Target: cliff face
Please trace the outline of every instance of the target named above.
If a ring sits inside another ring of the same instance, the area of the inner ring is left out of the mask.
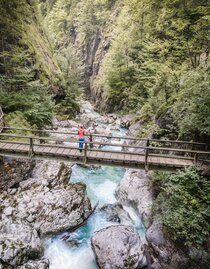
[[[205,117],[202,112],[207,109],[209,115],[209,83],[208,69],[209,59],[209,36],[208,32],[209,0],[196,1],[190,0],[179,1],[175,0],[158,1],[114,0],[44,0],[29,1],[23,0],[10,3],[5,0],[1,0],[0,5],[3,15],[0,20],[1,27],[0,58],[1,87],[10,90],[27,88],[31,82],[39,82],[53,94],[58,102],[63,98],[64,101],[58,109],[58,114],[75,114],[79,109],[77,100],[82,88],[100,111],[110,112],[121,111],[135,114],[137,119],[145,123],[145,133],[159,128],[158,123],[170,120],[171,124],[176,123],[177,135],[183,136],[192,134],[197,140],[209,133],[210,127],[203,124]],[[198,100],[199,88],[204,92],[202,101],[204,108],[193,106]],[[188,97],[193,87],[195,92],[190,101]],[[199,122],[196,128],[193,122]]]
[[[49,42],[46,37],[40,24],[39,17],[37,16],[36,7],[34,3],[25,0],[17,1],[8,1],[0,0],[0,7],[1,12],[0,23],[0,66],[1,88],[11,90],[15,89],[19,90],[29,87],[28,83],[32,81],[38,80],[47,87],[49,87],[51,93],[52,92],[57,93],[58,89],[56,85],[56,77],[58,78],[61,74],[60,68],[53,57]]]
[[[85,92],[95,104],[99,110],[105,110],[106,106],[103,86],[104,72],[104,68],[103,63],[109,50],[111,41],[113,37],[113,32],[121,6],[120,1],[110,0],[100,1],[96,0],[92,1],[87,1],[83,0],[75,2],[76,1],[70,1],[56,0],[50,5],[50,1],[42,2],[41,0],[38,6],[42,18],[45,31],[48,37],[57,54],[64,55],[67,47],[70,47],[72,53],[70,61],[75,63],[73,64],[69,64],[69,73],[75,72],[79,73],[80,83]]]

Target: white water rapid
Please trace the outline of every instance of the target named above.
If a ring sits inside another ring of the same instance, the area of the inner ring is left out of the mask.
[[[49,238],[45,243],[45,255],[50,261],[50,269],[98,269],[90,243],[90,239],[94,232],[101,229],[112,225],[116,225],[118,223],[107,221],[106,218],[105,213],[103,213],[96,211],[90,218],[85,226],[81,227],[75,232],[71,234],[70,238],[66,241],[61,241],[62,234]],[[72,173],[70,179],[70,183],[82,182],[86,184],[88,196],[90,199],[93,206],[99,201],[99,207],[108,204],[112,204],[116,202],[115,193],[116,188],[123,176],[125,171],[123,168],[115,167],[107,167],[103,166],[99,167],[85,167],[75,164],[72,169]],[[124,206],[124,210],[129,214],[134,226],[135,226],[143,240],[144,237],[144,228],[134,209]],[[86,103],[83,110],[87,114],[99,124],[100,124],[100,115],[93,110],[90,104]],[[126,129],[119,129],[112,132],[113,135],[118,135],[122,136],[126,134]],[[120,140],[113,142],[115,143],[119,143],[118,151],[121,149],[120,144],[124,141]],[[78,121],[82,118],[78,117]]]

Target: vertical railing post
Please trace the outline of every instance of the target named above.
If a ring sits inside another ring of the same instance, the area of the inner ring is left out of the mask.
[[[145,170],[147,173],[148,170],[148,166],[149,168],[148,162],[149,148],[150,140],[147,140],[145,154]]]
[[[93,141],[92,143],[93,139],[92,134],[90,134],[90,148],[93,148]]]
[[[198,160],[198,153],[196,153],[198,152],[194,153],[194,164],[196,167]]]
[[[33,139],[34,138],[30,137],[30,143],[29,152],[29,156],[32,157],[34,153],[33,144]]]
[[[87,161],[87,142],[85,142],[84,153],[84,163],[88,162]]]
[[[2,109],[0,105],[0,132],[2,132],[5,126],[4,119],[4,114]]]

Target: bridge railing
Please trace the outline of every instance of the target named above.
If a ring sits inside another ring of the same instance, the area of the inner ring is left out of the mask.
[[[143,139],[144,142],[147,142],[143,145],[130,145],[125,143],[124,137],[116,137],[124,140],[122,144],[117,143],[102,141],[93,141],[90,136],[84,143],[84,152],[83,150],[84,163],[87,160],[89,152],[99,152],[122,153],[132,155],[144,156],[145,160],[145,168],[148,168],[149,160],[150,157],[163,157],[180,159],[191,160],[196,164],[201,161],[210,161],[210,152],[208,151],[191,150],[191,149],[174,148],[160,147],[159,145],[153,146],[152,142],[158,140],[150,139]],[[54,147],[68,149],[78,149],[78,139],[74,137],[78,135],[72,133],[73,137],[70,139],[63,139],[55,137],[37,136],[32,136],[18,135],[10,133],[0,133],[0,142],[4,142],[13,144],[17,144],[28,145],[28,153],[31,157],[36,154],[35,146],[50,147]],[[193,144],[198,145],[203,143],[197,143],[187,142],[191,145]],[[94,137],[98,136],[101,137],[101,135],[94,135]],[[55,132],[59,134],[63,132]],[[137,139],[135,138],[129,138],[128,139]]]
[[[0,131],[1,133],[4,127],[4,114],[0,105]]]
[[[123,139],[125,143],[126,144],[130,145],[130,147],[137,145],[151,146],[157,148],[176,148],[194,150],[206,150],[206,151],[210,149],[210,145],[206,143],[205,143],[190,141],[169,140],[157,139],[139,138],[127,136],[122,137],[122,136],[105,135],[93,133],[88,133],[87,131],[86,136],[86,138],[96,143],[99,140],[109,141],[110,139],[121,140]],[[38,136],[49,135],[64,135],[69,137],[69,139],[76,138],[77,138],[77,133],[75,132],[66,132],[51,130],[44,130],[34,129],[20,128],[6,127],[5,125],[4,130],[10,132],[16,131],[29,132],[30,132]]]

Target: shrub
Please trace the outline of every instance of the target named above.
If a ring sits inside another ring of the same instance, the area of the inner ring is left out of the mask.
[[[160,214],[160,219],[170,234],[173,240],[180,241],[186,245],[200,247],[206,242],[210,231],[209,227],[210,219],[210,180],[200,175],[198,171],[193,167],[178,171],[176,174],[171,174],[161,189],[160,193],[155,201],[154,210],[155,214]]]

